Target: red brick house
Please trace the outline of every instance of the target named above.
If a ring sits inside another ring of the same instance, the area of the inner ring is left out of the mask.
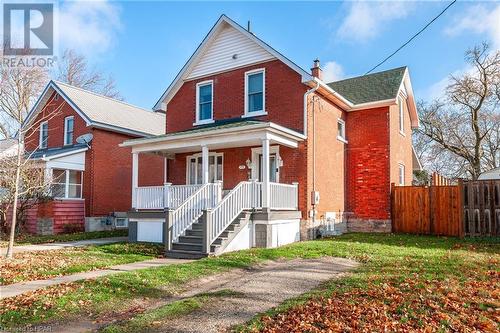
[[[193,256],[258,246],[276,246],[314,235],[319,225],[326,229],[342,225],[352,231],[390,231],[390,183],[412,184],[412,157],[411,130],[419,125],[408,69],[404,67],[330,83],[323,81],[319,61],[315,61],[311,72],[304,70],[223,14],[156,104],[155,109],[166,113],[166,133],[159,136],[125,141],[121,146],[133,149],[133,210],[130,214],[130,239],[165,242],[171,256]],[[168,159],[167,185],[144,188],[138,185],[142,166],[138,157],[149,154],[163,155]],[[179,192],[190,191],[181,198]]]
[[[124,140],[147,137],[165,133],[165,114],[145,110],[138,107],[59,82],[51,81],[41,95],[23,125],[28,130],[25,141],[25,149],[30,158],[40,161],[45,169],[47,177],[52,180],[52,195],[55,199],[34,209],[27,223],[28,231],[35,233],[57,233],[84,229],[88,231],[107,229],[127,226],[126,213],[130,208],[131,196],[131,168],[130,149],[117,146]],[[141,162],[145,167],[139,176],[139,182],[142,186],[163,183],[164,158],[156,156],[141,156]]]

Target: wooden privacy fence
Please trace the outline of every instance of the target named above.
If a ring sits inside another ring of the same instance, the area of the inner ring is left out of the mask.
[[[459,181],[458,185],[449,185],[426,186],[392,186],[392,227],[394,232],[421,234],[453,236],[500,236],[500,181],[486,181],[471,181],[463,182]]]
[[[392,227],[394,232],[421,234],[454,236],[463,237],[462,208],[460,191],[460,187],[456,185],[449,185],[445,186],[392,186]]]

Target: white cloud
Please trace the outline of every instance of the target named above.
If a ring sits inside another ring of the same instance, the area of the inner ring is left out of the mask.
[[[327,61],[323,67],[322,65],[323,69],[322,75],[323,77],[323,81],[327,82],[331,82],[339,80],[344,78],[345,74],[342,66],[336,62],[334,61]]]
[[[423,90],[418,92],[417,91],[417,96],[422,99],[429,102],[433,100],[440,99],[444,99],[446,91],[447,86],[452,83],[451,77],[460,77],[466,74],[474,75],[475,71],[473,67],[467,65],[460,69],[454,71],[450,74],[432,84]]]
[[[364,41],[372,39],[379,34],[387,23],[393,20],[405,18],[410,13],[415,5],[409,2],[401,1],[399,2],[354,2],[350,4],[349,12],[340,26],[337,31],[337,37],[349,40]]]
[[[450,25],[444,30],[445,34],[449,36],[458,36],[465,32],[472,32],[478,34],[486,34],[490,40],[494,48],[500,49],[500,4],[493,7],[482,5],[474,5],[467,8],[467,10],[463,11],[451,21]]]
[[[95,56],[107,52],[112,48],[116,42],[118,32],[122,29],[122,24],[120,16],[121,12],[121,8],[117,5],[106,1],[77,1],[61,3],[59,13],[59,38],[61,51],[67,48],[73,49],[79,53],[89,57]]]

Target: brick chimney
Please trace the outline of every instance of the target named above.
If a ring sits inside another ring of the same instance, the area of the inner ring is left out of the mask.
[[[322,78],[322,70],[320,66],[320,61],[321,60],[317,59],[313,61],[313,66],[311,69],[312,76],[317,78],[321,80]]]

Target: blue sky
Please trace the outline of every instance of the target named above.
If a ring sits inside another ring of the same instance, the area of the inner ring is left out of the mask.
[[[319,57],[328,78],[339,79],[363,74],[393,51],[443,9],[449,2],[435,1],[429,2],[230,2],[64,2],[60,4],[60,48],[70,47],[86,55],[92,65],[115,78],[119,91],[128,102],[146,108],[151,108],[222,13],[245,26],[250,19],[253,32],[259,37],[305,69],[310,69],[313,59]],[[464,50],[483,41],[489,41],[493,48],[500,49],[500,2],[457,2],[437,21],[409,45],[376,71],[404,65],[409,66],[416,98],[428,100],[440,95],[449,74],[468,70],[464,61]]]

